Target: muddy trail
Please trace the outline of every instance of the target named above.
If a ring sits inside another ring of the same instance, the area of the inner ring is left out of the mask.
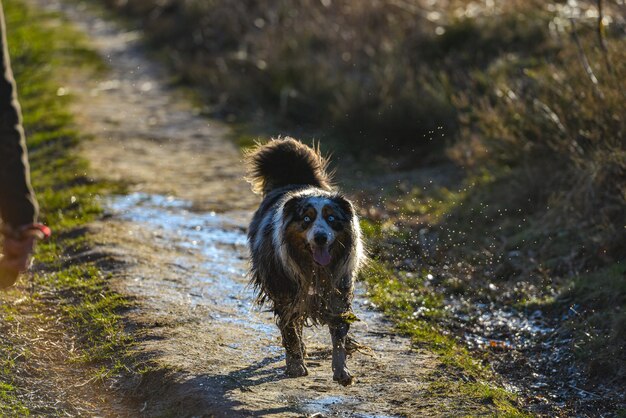
[[[229,126],[203,118],[184,94],[169,87],[170,75],[144,52],[139,34],[100,17],[99,13],[74,2],[32,0],[36,5],[60,12],[87,34],[110,68],[103,77],[77,75],[68,76],[66,89],[77,98],[74,110],[81,130],[94,137],[82,149],[98,178],[124,181],[129,184],[129,194],[105,198],[106,216],[91,227],[100,252],[114,257],[113,287],[138,302],[128,320],[137,325],[137,355],[148,359],[154,370],[133,381],[119,383],[120,388],[131,391],[140,402],[125,414],[129,416],[335,416],[358,417],[467,415],[485,409],[455,394],[428,397],[428,384],[441,377],[441,364],[434,354],[412,348],[409,339],[396,336],[387,320],[369,308],[363,288],[357,289],[354,308],[361,321],[354,324],[351,334],[359,341],[372,349],[354,354],[348,361],[357,383],[347,389],[333,382],[330,364],[330,336],[325,328],[305,330],[310,376],[293,380],[284,377],[284,352],[271,314],[254,306],[254,293],[247,285],[246,225],[258,200],[244,181],[240,152],[229,138]]]

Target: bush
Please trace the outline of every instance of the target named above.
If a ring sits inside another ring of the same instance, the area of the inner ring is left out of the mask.
[[[626,43],[623,20],[612,19],[613,24],[607,28],[603,26],[602,39],[598,35],[597,17],[577,20],[575,24],[565,19],[562,8],[552,7],[541,15],[546,28],[552,28],[552,35],[528,51],[535,54],[510,56],[495,61],[485,71],[491,85],[485,97],[460,98],[457,102],[473,103],[465,117],[464,130],[467,136],[476,135],[481,139],[470,147],[466,143],[458,144],[465,151],[455,154],[465,164],[487,169],[506,180],[508,191],[500,189],[497,199],[502,200],[503,192],[506,199],[517,203],[513,205],[502,202],[497,205],[511,209],[523,209],[523,215],[533,215],[544,234],[572,235],[567,231],[578,231],[577,239],[569,241],[570,253],[575,253],[582,267],[586,261],[600,263],[621,258],[626,252],[626,237],[623,230],[623,221],[626,217],[626,86],[623,76],[626,72]],[[582,16],[592,15],[596,9],[588,5],[579,11]]]
[[[207,99],[217,113],[264,110],[292,123],[333,131],[350,142],[384,151],[412,149],[433,144],[433,130],[444,125],[449,136],[454,134],[456,127],[455,111],[450,102],[449,92],[439,74],[430,70],[426,61],[416,59],[416,40],[433,37],[433,26],[416,11],[406,10],[390,0],[368,2],[319,0],[295,0],[234,2],[227,0],[176,0],[165,2],[150,0],[104,0],[110,5],[140,19],[151,40],[164,50],[183,80],[204,87]]]

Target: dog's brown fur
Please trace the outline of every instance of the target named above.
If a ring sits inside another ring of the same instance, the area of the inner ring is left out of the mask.
[[[333,361],[334,379],[344,385],[351,384],[353,379],[346,366],[346,351],[347,335],[352,318],[351,305],[354,277],[362,261],[362,248],[360,230],[355,210],[347,199],[332,189],[329,176],[326,170],[327,162],[316,149],[311,148],[291,138],[284,138],[258,147],[248,155],[249,177],[254,190],[263,193],[264,199],[251,221],[248,238],[252,259],[251,275],[253,284],[258,291],[260,303],[270,302],[274,311],[286,351],[287,374],[293,377],[307,375],[304,359],[306,350],[302,340],[302,327],[307,324],[325,324],[329,326],[333,344]]]

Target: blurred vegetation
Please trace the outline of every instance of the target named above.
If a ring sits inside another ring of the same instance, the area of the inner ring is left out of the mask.
[[[445,127],[448,137],[457,130],[456,114],[450,99],[451,87],[443,70],[431,68],[419,45],[432,36],[433,25],[418,12],[392,1],[358,2],[354,1],[298,0],[232,2],[227,0],[158,1],[152,0],[111,1],[107,3],[138,19],[154,44],[160,47],[183,81],[204,87],[206,99],[212,113],[227,115],[261,112],[261,117],[332,132],[353,142],[353,152],[365,147],[379,151],[412,150],[444,143],[432,134],[438,127]]]
[[[394,153],[399,158],[411,158],[413,166],[447,140],[447,155],[472,176],[492,176],[494,183],[468,195],[469,204],[489,204],[496,209],[510,208],[540,221],[534,228],[566,235],[574,228],[576,237],[567,236],[567,242],[576,244],[580,263],[606,261],[626,252],[623,225],[626,203],[626,119],[626,44],[623,5],[619,2],[468,1],[380,0],[366,2],[322,0],[247,1],[234,3],[226,0],[102,0],[125,13],[137,18],[153,43],[160,47],[183,81],[204,87],[205,99],[214,113],[259,112],[278,115],[294,123],[334,132],[355,152]],[[463,208],[458,216],[465,217],[470,211]],[[597,5],[604,5],[601,17]]]

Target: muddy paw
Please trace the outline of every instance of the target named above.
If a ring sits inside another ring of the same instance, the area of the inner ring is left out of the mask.
[[[308,370],[304,364],[305,363],[301,362],[294,361],[289,363],[288,362],[285,373],[289,377],[299,377],[308,375]]]
[[[353,377],[347,368],[343,368],[341,369],[335,370],[333,377],[333,380],[338,382],[339,383],[344,386],[348,386],[354,383],[354,379]]]

